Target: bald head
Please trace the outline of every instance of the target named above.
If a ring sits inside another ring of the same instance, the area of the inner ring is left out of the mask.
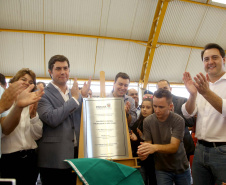
[[[135,101],[135,106],[138,107],[138,101],[139,103],[138,95],[138,91],[135,89],[129,89],[128,92],[128,96],[131,96]]]
[[[159,80],[161,81],[157,82],[156,86],[158,91],[158,89],[163,89],[167,90],[171,92],[172,91],[172,87],[171,89],[169,82],[166,80]]]

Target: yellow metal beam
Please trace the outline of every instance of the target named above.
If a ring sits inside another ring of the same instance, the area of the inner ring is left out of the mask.
[[[186,45],[182,45],[169,43],[164,43],[158,42],[157,45],[164,45],[168,46],[181,47],[189,48],[196,49],[203,49],[203,47],[190,46]]]
[[[147,41],[137,40],[128,39],[120,38],[108,37],[100,36],[90,35],[78,34],[68,33],[52,32],[41,31],[27,30],[10,29],[1,29],[0,27],[0,33],[1,31],[8,32],[12,32],[29,33],[41,34],[50,35],[56,35],[73,36],[81,37],[94,38],[105,39],[109,40],[126,41],[138,43],[143,43],[147,44]]]
[[[156,29],[155,28],[155,32],[152,43],[151,44],[152,46],[148,60],[147,68],[146,69],[144,78],[143,83],[143,88],[146,88],[148,83],[148,80],[152,64],[152,63],[154,56],[155,50],[157,43],[161,28],[164,18],[167,8],[168,4],[169,1],[167,0],[163,1],[162,2],[162,6],[161,11],[159,17],[159,18]]]
[[[163,45],[177,47],[183,47],[193,49],[198,49],[203,50],[204,48],[205,47],[191,46],[187,45],[183,45],[168,43],[164,43],[158,42],[157,45]],[[225,52],[226,54],[226,50],[224,50]]]
[[[161,10],[162,1],[160,0],[158,0],[158,2],[156,8],[155,14],[153,19],[152,26],[150,32],[148,41],[146,49],[144,58],[143,63],[142,69],[141,72],[140,79],[139,83],[142,84],[143,82],[144,77],[145,73],[145,71],[147,64],[149,54],[151,47],[151,43],[153,40],[154,35],[156,26],[157,24],[157,19],[159,16],[159,14]]]
[[[202,3],[189,0],[179,0],[181,1],[195,4],[206,6],[220,9],[226,10],[226,7],[224,7],[213,5],[207,3],[206,5],[206,3]],[[207,2],[208,2],[208,1],[207,0]]]
[[[148,41],[135,40],[129,39],[116,38],[108,37],[94,36],[78,34],[63,33],[57,32],[48,32],[40,31],[22,30],[5,29],[1,29],[0,27],[0,33],[1,31],[10,32],[15,32],[28,33],[45,34],[43,35],[47,34],[58,35],[73,36],[84,37],[97,38],[113,40],[124,41],[132,42],[140,44],[146,47],[149,47],[149,50],[150,51],[151,46],[150,42],[148,46]],[[183,47],[197,49],[203,49],[203,47],[199,47],[186,45],[182,45],[169,43],[165,43],[157,42],[157,45],[162,45],[178,47]],[[147,57],[145,61],[147,63],[148,56]],[[142,43],[144,44],[141,44]]]

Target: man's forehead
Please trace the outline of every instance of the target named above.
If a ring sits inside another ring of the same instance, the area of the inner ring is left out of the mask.
[[[120,77],[119,77],[116,82],[117,83],[122,83],[129,84],[129,79],[124,79]]]
[[[216,55],[221,56],[220,53],[220,51],[219,50],[215,48],[213,48],[205,50],[204,55],[203,53],[203,58],[213,56],[211,55]]]
[[[159,81],[161,82],[157,82],[159,83],[157,84],[159,88],[164,87],[169,87],[168,83],[165,81]]]
[[[166,98],[167,97],[158,98],[154,96],[153,99],[153,103],[157,105],[160,104],[167,103],[168,105]]]
[[[134,89],[130,89],[129,92],[130,93],[138,93],[138,91]]]
[[[67,61],[62,61],[64,62],[58,61],[57,61],[54,63],[54,67],[68,67],[68,65]]]

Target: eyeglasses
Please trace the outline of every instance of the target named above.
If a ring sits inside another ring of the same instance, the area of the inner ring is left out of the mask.
[[[138,96],[138,93],[131,93],[130,96],[134,96],[134,95]]]

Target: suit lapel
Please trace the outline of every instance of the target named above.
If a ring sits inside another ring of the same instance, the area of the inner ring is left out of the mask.
[[[65,103],[64,99],[63,98],[59,91],[50,83],[46,86],[48,87],[46,88],[49,92],[51,94],[58,100],[63,104]]]

